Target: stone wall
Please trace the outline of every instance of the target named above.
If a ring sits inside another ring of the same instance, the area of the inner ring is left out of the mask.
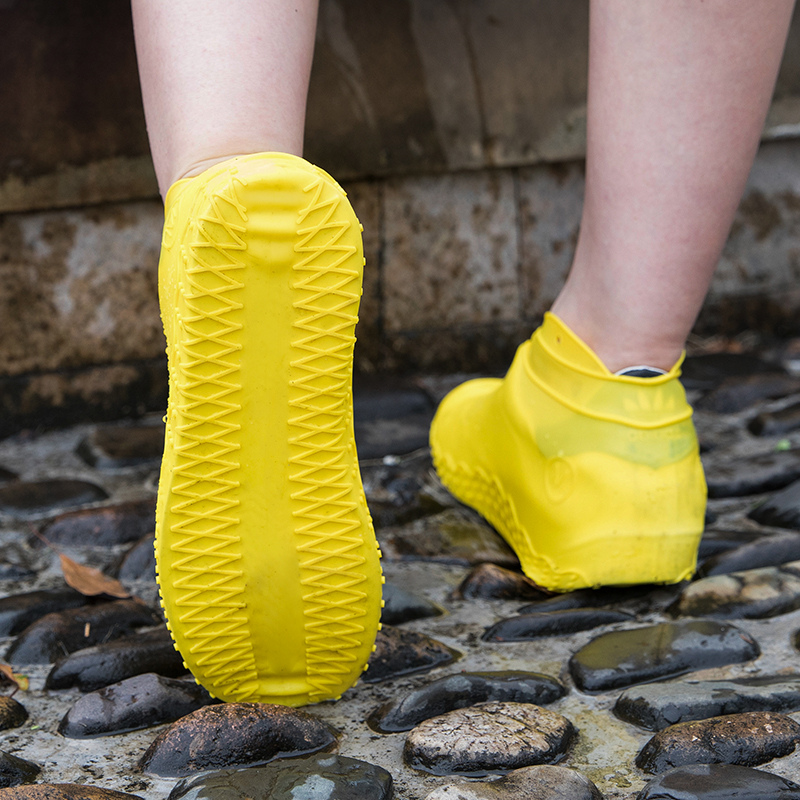
[[[455,0],[445,3],[416,0],[370,3],[359,0],[323,0],[309,106],[307,156],[341,178],[365,227],[368,265],[357,358],[360,371],[445,370],[501,370],[557,294],[574,249],[582,198],[587,17],[585,0]],[[127,0],[78,0],[68,3],[0,1],[0,100],[11,122],[0,130],[0,436],[23,425],[54,424],[87,415],[112,417],[161,407],[165,391],[163,348],[156,298],[156,271],[162,214],[147,150]],[[794,25],[763,145],[699,326],[701,331],[735,331],[744,325],[781,332],[798,330],[800,242],[800,25]]]

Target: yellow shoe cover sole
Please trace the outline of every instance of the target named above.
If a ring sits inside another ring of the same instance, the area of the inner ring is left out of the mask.
[[[165,448],[157,504],[156,559],[162,602],[174,643],[197,680],[219,699],[300,705],[338,697],[357,680],[372,650],[380,616],[382,583],[378,550],[358,471],[352,419],[352,358],[364,260],[360,226],[343,191],[327,174],[299,158],[275,153],[241,157],[216,166],[196,178],[179,181],[169,192],[158,284],[171,374]]]
[[[704,524],[706,489],[689,408],[674,372],[649,386],[644,378],[617,379],[598,364],[595,375],[569,376],[559,364],[550,375],[537,336],[522,346],[506,378],[470,381],[451,392],[440,405],[430,431],[434,464],[443,483],[457,498],[482,514],[515,549],[525,573],[540,586],[557,592],[608,585],[678,582],[689,578],[695,570],[697,549]],[[585,406],[600,402],[604,408],[598,414],[565,400],[562,390],[574,390]],[[530,362],[537,359],[545,377],[531,380]],[[556,331],[559,343],[571,334],[564,325]],[[640,423],[639,427],[624,422],[626,412]],[[608,409],[617,404],[618,416]]]

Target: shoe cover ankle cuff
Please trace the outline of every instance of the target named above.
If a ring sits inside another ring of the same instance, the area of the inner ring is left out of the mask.
[[[683,357],[663,376],[644,378],[614,375],[605,366],[596,354],[555,315],[549,312],[545,317],[543,324],[520,350],[528,377],[537,386],[566,407],[589,417],[643,429],[660,428],[690,420],[692,412],[678,378]]]

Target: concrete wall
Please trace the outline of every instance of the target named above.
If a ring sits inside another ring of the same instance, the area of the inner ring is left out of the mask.
[[[307,156],[341,178],[364,225],[368,265],[357,361],[363,371],[418,369],[501,369],[552,301],[567,270],[576,239],[583,187],[587,5],[583,0],[384,0],[322,0],[309,107]],[[163,341],[157,311],[156,271],[162,214],[147,150],[127,0],[0,1],[0,98],[8,123],[0,128],[0,435],[23,425],[64,421],[79,415],[116,416],[156,407],[164,403]],[[743,325],[792,331],[800,301],[795,287],[800,256],[800,26],[795,22],[763,145],[700,326],[732,331]]]

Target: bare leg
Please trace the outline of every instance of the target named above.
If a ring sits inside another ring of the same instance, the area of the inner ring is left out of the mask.
[[[755,4],[725,0],[665,0],[658,2],[629,2],[625,0],[592,0],[591,15],[586,198],[579,241],[570,276],[552,310],[592,347],[612,372],[639,363],[669,369],[677,359],[705,296],[754,157],[777,73],[794,0],[764,0]]]
[[[317,0],[236,0],[230,3],[225,0],[133,0],[132,4],[140,74],[151,148],[162,195],[176,179],[197,174],[215,163],[237,155],[277,150],[297,155],[302,153],[306,98],[315,35]]]

